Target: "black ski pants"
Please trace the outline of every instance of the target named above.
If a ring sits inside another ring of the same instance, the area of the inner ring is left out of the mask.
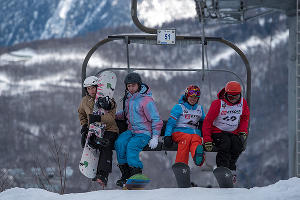
[[[109,141],[109,145],[105,147],[101,147],[100,151],[99,160],[97,168],[97,173],[100,173],[100,171],[106,172],[107,174],[112,172],[112,159],[114,144],[118,136],[118,133],[114,132],[106,131],[105,130],[103,138],[108,139]]]
[[[212,136],[213,142],[214,142],[217,149],[216,161],[217,167],[221,167],[220,166],[229,168],[231,170],[236,170],[236,163],[239,157],[243,150],[243,145],[241,140],[239,136],[232,133],[226,132],[222,132],[220,133],[213,133]]]

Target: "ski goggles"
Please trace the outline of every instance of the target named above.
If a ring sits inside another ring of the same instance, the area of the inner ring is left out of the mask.
[[[229,99],[231,101],[240,99],[241,95],[240,93],[238,94],[227,94],[228,101]]]
[[[192,96],[199,97],[200,97],[201,92],[199,91],[201,90],[195,89],[191,89],[193,90],[189,90],[187,94],[188,97]]]

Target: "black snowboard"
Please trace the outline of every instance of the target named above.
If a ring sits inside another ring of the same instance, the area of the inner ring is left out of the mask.
[[[191,187],[190,176],[190,170],[189,166],[184,163],[178,162],[180,163],[175,163],[172,167],[172,169],[176,178],[177,184],[179,189],[180,188],[186,188]]]
[[[216,178],[220,188],[233,188],[233,183],[232,178],[233,178],[231,170],[225,167],[216,167],[218,168],[214,169],[213,173]]]

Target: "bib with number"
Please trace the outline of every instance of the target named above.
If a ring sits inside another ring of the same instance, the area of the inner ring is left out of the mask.
[[[178,118],[177,122],[176,127],[187,127],[191,128],[196,129],[197,125],[197,124],[201,118],[203,113],[202,112],[201,105],[198,105],[196,109],[194,110],[187,109],[184,105],[180,104],[180,105],[182,109],[182,115]]]
[[[221,101],[221,105],[219,114],[215,120],[214,119],[213,125],[220,129],[220,130],[225,131],[231,132],[237,129],[239,125],[240,117],[242,115],[243,105],[243,98],[242,98],[240,103],[232,106],[227,104],[222,99]]]

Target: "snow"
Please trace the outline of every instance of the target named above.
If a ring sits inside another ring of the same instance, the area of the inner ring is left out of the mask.
[[[28,130],[35,136],[39,136],[40,126],[34,125],[24,122],[20,122],[20,124],[19,122],[20,126],[24,128],[24,130]]]
[[[136,200],[165,200],[169,199],[176,200],[202,199],[231,200],[265,200],[269,199],[276,200],[300,200],[300,178],[293,177],[288,180],[282,180],[272,185],[264,187],[255,187],[250,189],[240,188],[225,189],[213,188],[202,188],[198,187],[182,189],[184,188],[164,188],[152,190],[138,190],[134,191],[122,190],[102,190],[84,193],[76,193],[61,195],[40,189],[36,189],[32,188],[28,189],[20,188],[12,188],[0,193],[0,200],[14,200],[18,199],[27,200],[84,200]]]
[[[59,11],[59,14],[60,18],[65,19],[66,19],[67,14],[71,8],[71,5],[73,0],[65,0],[60,2],[58,7]]]
[[[260,46],[264,46],[269,45],[269,43],[265,41],[270,41],[270,37],[269,36],[265,38],[261,39],[260,38],[256,36],[253,36],[248,39],[245,42],[236,44],[236,46],[240,48],[244,53],[247,53],[248,50],[252,48],[256,48]],[[222,60],[229,60],[231,55],[235,54],[235,51],[229,48],[225,51],[224,52],[219,54],[215,56],[213,60],[212,59],[210,64],[213,66],[215,66]],[[285,30],[285,31],[277,33],[273,36],[272,43],[272,48],[275,48],[280,42],[284,42],[287,41],[289,35],[289,31],[287,30]]]
[[[0,64],[7,64],[11,62],[17,62],[26,61],[30,59],[35,55],[35,51],[29,48],[25,48],[16,51],[12,51],[12,52],[0,55]]]
[[[158,25],[159,26],[166,22],[171,22],[175,20],[182,19],[184,19],[196,17],[195,2],[192,0],[184,0],[186,1],[178,0],[171,0],[173,1],[165,0],[145,0],[138,4],[138,14],[139,19],[141,19],[146,26],[153,27]]]
[[[77,88],[81,88],[81,84],[77,82],[71,82],[67,80],[72,80],[72,79],[75,75],[73,70],[66,70],[66,71],[55,74],[45,77],[39,77],[35,79],[25,80],[21,80],[17,82],[15,81],[10,80],[8,76],[0,74],[0,95],[2,95],[6,93],[10,93],[12,95],[23,94],[27,92],[38,91],[49,91],[49,90],[53,85],[62,87]],[[14,90],[10,89],[14,88]]]
[[[57,62],[67,62],[71,60],[81,63],[86,55],[85,53],[74,51],[49,52],[45,51],[41,52],[28,48],[24,48],[19,50],[0,55],[0,65],[4,65],[13,63],[17,66],[25,66],[29,67],[37,64],[56,61]],[[16,94],[27,92],[42,90],[47,90],[49,85],[55,85],[65,87],[75,87],[80,88],[81,84],[67,81],[69,79],[74,79],[74,72],[68,71],[60,74],[47,77],[48,78],[42,77],[30,80],[19,80],[18,83],[12,84],[11,78],[5,73],[0,73],[0,94],[10,91],[12,86],[18,86],[15,92]],[[126,67],[126,63],[113,61],[99,55],[93,55],[89,61],[89,68],[100,68],[109,66],[113,68],[120,67]],[[269,42],[264,41],[271,41],[269,36],[265,38],[261,39],[255,36],[249,37],[249,39],[242,43],[236,44],[240,49],[246,53],[252,49],[262,46],[266,46],[270,45]],[[232,49],[228,48],[227,49],[214,55],[214,59],[210,61],[209,66],[217,66],[221,60],[229,60],[231,56],[237,54]],[[282,42],[287,41],[289,34],[289,30],[275,33],[272,39],[272,48],[274,48]],[[140,71],[146,77],[156,77],[157,79],[163,77],[168,81],[174,73],[166,72]],[[186,68],[195,69],[202,68],[202,62],[201,58],[197,58],[189,62],[191,63],[186,63]],[[258,68],[252,73],[255,73],[263,77],[267,68]],[[150,66],[139,65],[134,67],[142,68],[146,68]],[[160,65],[151,65],[155,68],[164,68]],[[254,81],[253,85],[259,85],[260,82]],[[190,72],[183,72],[184,74],[188,74]],[[257,69],[260,73],[256,73]],[[259,80],[261,79],[254,79]]]
[[[50,17],[45,25],[45,28],[41,35],[41,39],[45,39],[50,38],[54,36],[60,36],[60,37],[64,36],[73,37],[78,32],[74,33],[73,32],[75,30],[70,31],[66,30],[69,22],[67,16],[68,16],[68,12],[73,9],[72,8],[73,4],[75,3],[74,0],[63,0],[65,1],[60,1],[55,11],[52,16],[53,17]]]

